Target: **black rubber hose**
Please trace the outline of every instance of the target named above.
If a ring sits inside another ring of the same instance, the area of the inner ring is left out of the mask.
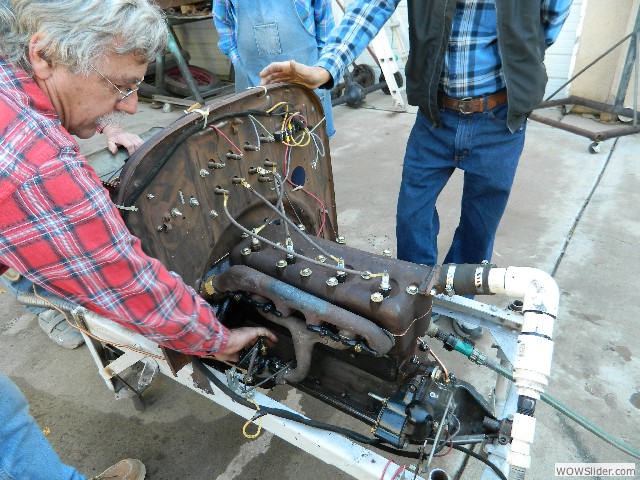
[[[502,480],[508,480],[506,476],[498,468],[498,467],[487,459],[478,454],[472,450],[466,448],[459,445],[454,445],[453,448],[466,454],[484,463],[494,471],[498,477]]]
[[[434,286],[439,293],[449,293],[447,290],[447,277],[450,272],[450,269],[454,269],[453,272],[452,285],[448,285],[453,288],[455,294],[462,295],[492,294],[489,288],[488,281],[488,277],[490,270],[496,265],[488,264],[445,264],[439,267],[439,272],[438,283]]]

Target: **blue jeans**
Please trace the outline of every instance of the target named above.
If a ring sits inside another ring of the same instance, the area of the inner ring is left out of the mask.
[[[434,128],[423,114],[419,111],[408,141],[404,162],[397,211],[397,225],[396,230],[398,254],[399,259],[432,266],[438,264],[437,236],[439,232],[440,223],[436,205],[436,200],[456,168],[464,170],[464,183],[461,204],[461,216],[450,248],[443,263],[477,263],[491,259],[496,232],[507,203],[518,163],[524,144],[526,123],[512,134],[506,126],[507,103],[485,113],[463,114],[446,108],[440,111],[443,128]]]
[[[0,374],[0,480],[85,480],[84,476],[80,475],[76,469],[63,464],[46,439],[40,428],[29,413],[29,407],[27,401],[18,388],[8,377]]]
[[[0,287],[4,282],[4,285],[12,291],[15,296],[21,293],[33,293],[33,283],[25,277],[21,276],[17,282],[12,282],[7,279],[3,276],[0,276]],[[37,314],[41,313],[47,310],[46,308],[41,308],[39,307],[24,305],[27,310]],[[42,288],[38,288],[38,294],[42,296],[47,296],[51,295]]]

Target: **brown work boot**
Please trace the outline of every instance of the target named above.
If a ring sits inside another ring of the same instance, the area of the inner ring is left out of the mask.
[[[146,472],[144,464],[140,461],[136,459],[124,459],[109,468],[97,476],[89,480],[144,480]]]

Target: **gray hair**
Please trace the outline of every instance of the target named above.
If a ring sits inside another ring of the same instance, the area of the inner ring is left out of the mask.
[[[149,61],[164,50],[168,39],[167,30],[162,12],[159,7],[146,0],[0,0],[0,56],[10,63],[18,65],[29,73],[33,73],[28,56],[30,38],[36,34],[43,34],[39,44],[45,58],[78,74],[88,74],[93,63],[102,56],[113,53],[123,55],[134,53]]]

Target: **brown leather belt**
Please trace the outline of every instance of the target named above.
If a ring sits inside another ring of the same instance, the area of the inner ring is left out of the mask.
[[[438,92],[438,101],[439,105],[449,109],[456,110],[463,114],[480,113],[490,110],[507,101],[507,92],[505,88],[493,94],[480,97],[467,97],[458,99],[447,96],[442,93]]]

